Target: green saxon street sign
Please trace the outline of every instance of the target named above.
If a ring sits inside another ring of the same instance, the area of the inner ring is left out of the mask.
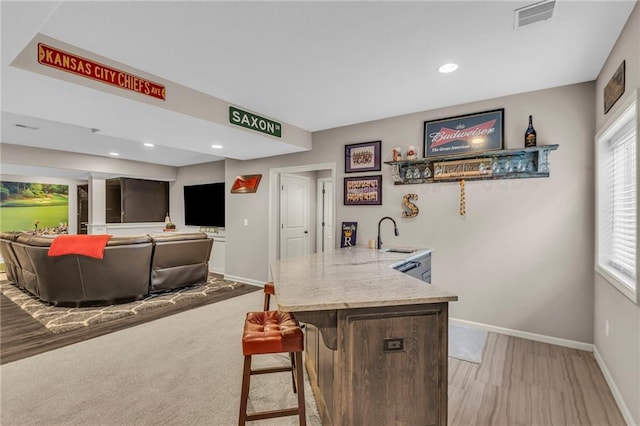
[[[280,123],[274,121],[231,106],[229,106],[229,122],[233,124],[280,138],[282,133],[282,127]]]

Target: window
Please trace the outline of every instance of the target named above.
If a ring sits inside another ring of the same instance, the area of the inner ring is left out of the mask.
[[[622,114],[597,137],[597,170],[598,174],[596,192],[597,216],[596,270],[606,279],[635,302],[637,302],[637,155],[637,121],[636,102],[634,101]]]

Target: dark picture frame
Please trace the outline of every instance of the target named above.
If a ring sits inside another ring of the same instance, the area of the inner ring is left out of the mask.
[[[382,175],[372,175],[370,176],[346,177],[344,179],[344,205],[382,205]]]
[[[607,114],[608,112],[623,94],[625,90],[625,76],[626,60],[623,60],[605,87],[603,94],[604,114]]]
[[[357,222],[342,222],[341,231],[341,248],[348,247],[356,246],[357,228]]]
[[[345,173],[367,172],[374,171],[381,171],[381,141],[372,141],[368,142],[345,145]]]
[[[423,128],[424,134],[424,157],[430,157],[472,153],[503,149],[504,143],[504,108],[426,121]]]

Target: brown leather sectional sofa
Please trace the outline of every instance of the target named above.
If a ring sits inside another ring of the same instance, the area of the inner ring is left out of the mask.
[[[206,282],[208,277],[208,267],[213,241],[204,232],[160,235],[114,236],[106,244],[103,260],[77,255],[49,257],[48,253],[53,237],[14,233],[0,233],[0,253],[4,259],[7,278],[19,287],[52,304],[72,306],[109,304],[144,298],[150,294]]]

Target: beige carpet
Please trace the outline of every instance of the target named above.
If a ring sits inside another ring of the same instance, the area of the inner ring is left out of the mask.
[[[28,293],[18,288],[9,281],[0,281],[0,292],[12,301],[54,333],[59,333],[106,322],[111,320],[134,315],[145,311],[161,309],[170,306],[188,303],[196,299],[206,298],[225,292],[230,292],[247,285],[232,281],[228,281],[220,278],[211,277],[206,284],[187,287],[171,292],[153,295],[141,300],[122,304],[96,307],[71,308],[67,307],[56,307],[44,303]]]
[[[0,366],[1,385],[0,400],[0,425],[7,426],[45,425],[50,426],[136,426],[191,425],[237,426],[243,362],[241,339],[246,311],[262,309],[263,293],[256,291],[95,338],[86,341]],[[249,411],[296,406],[296,396],[291,392],[291,373],[252,376]],[[305,382],[307,421],[308,426],[321,426],[320,420],[310,386]],[[287,354],[256,356],[256,366],[290,362]],[[296,416],[248,423],[263,426],[298,425]]]

